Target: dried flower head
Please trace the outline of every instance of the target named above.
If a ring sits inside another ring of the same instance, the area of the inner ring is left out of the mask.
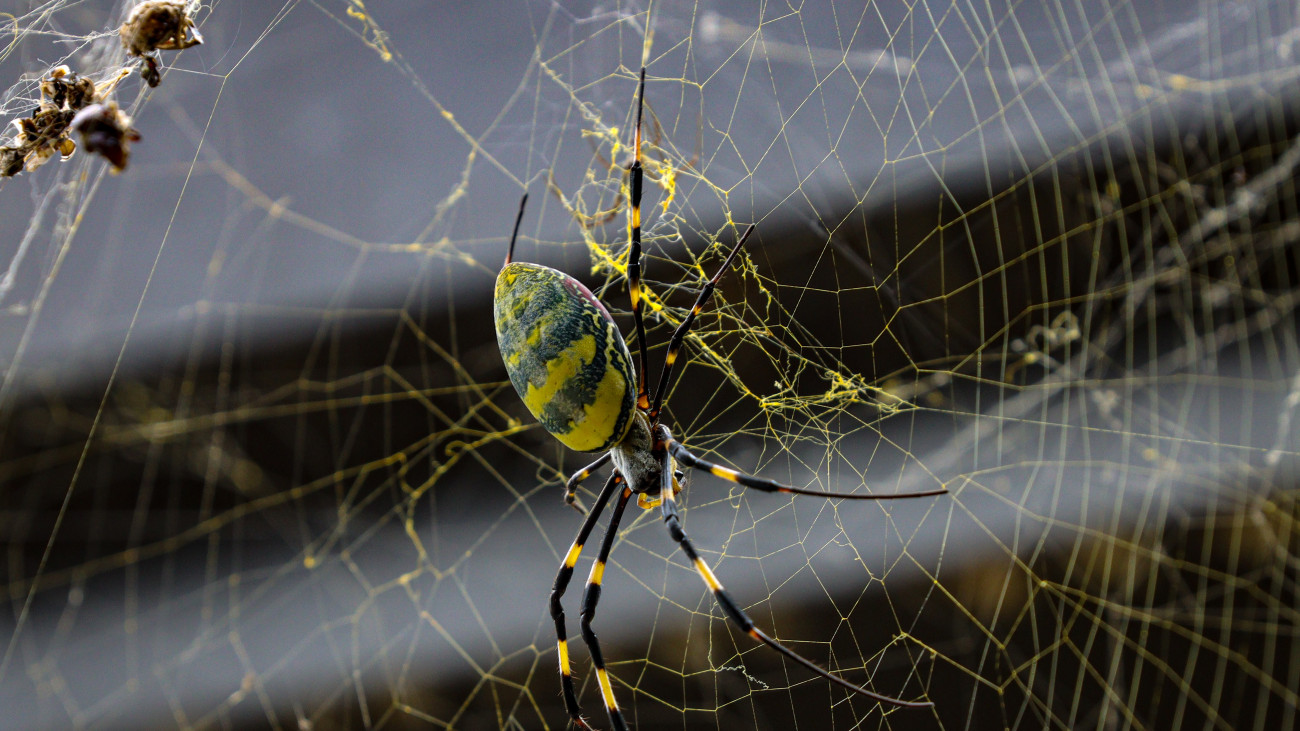
[[[161,78],[155,53],[160,50],[182,50],[202,43],[203,39],[189,13],[187,3],[170,0],[147,0],[133,7],[120,29],[121,42],[128,55],[142,59],[144,64],[139,71],[150,87],[157,86]]]

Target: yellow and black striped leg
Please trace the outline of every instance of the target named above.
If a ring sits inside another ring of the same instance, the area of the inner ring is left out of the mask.
[[[583,524],[557,574],[550,597],[550,612],[554,622],[557,635],[558,658],[564,699],[567,711],[578,729],[591,729],[582,718],[573,683],[565,624],[565,616],[561,600],[572,577],[574,568],[585,543],[607,503],[623,481],[617,473],[613,473],[601,491],[593,507]]]
[[[595,668],[600,689],[612,727],[616,731],[627,731],[627,727],[617,703],[597,638],[591,626],[600,597],[604,571],[608,560],[621,518],[632,493],[630,488],[625,487],[621,496],[615,506],[603,539],[599,555],[592,567],[583,598],[580,623],[583,638],[588,648]]]
[[[649,413],[649,419],[653,424],[657,421],[662,404],[665,397],[673,367],[681,347],[695,320],[711,296],[718,283],[727,270],[737,253],[756,227],[752,223],[733,247],[711,280],[707,283],[698,296],[689,314],[675,330],[669,344],[663,368],[656,389],[652,408]]]
[[[691,453],[684,445],[671,437],[666,427],[660,426],[663,441],[667,446],[673,457],[683,464],[693,468],[704,470],[715,476],[749,488],[771,493],[787,493],[826,498],[868,500],[882,500],[925,497],[946,494],[947,490],[943,488],[929,491],[889,494],[849,493],[813,490],[794,487],[727,468],[700,458]]]
[[[642,311],[641,270],[641,220],[640,211],[643,183],[643,171],[640,159],[641,151],[641,128],[644,103],[645,67],[641,71],[638,95],[638,107],[633,160],[628,169],[629,176],[630,202],[629,214],[630,242],[628,269],[629,291],[636,335],[636,347],[638,355],[638,406],[642,409],[649,409],[649,399],[646,385],[647,369],[646,337]]]
[[[576,510],[581,514],[586,515],[587,511],[577,500],[576,492],[579,485],[590,476],[593,472],[601,467],[611,459],[611,452],[606,452],[597,460],[571,475],[567,480],[566,487],[565,503]]]
[[[672,482],[672,459],[664,446],[667,442],[668,431],[661,426],[657,435],[660,439],[657,445],[662,459],[661,510],[666,526],[672,538],[680,547],[713,595],[715,600],[724,613],[739,629],[758,641],[772,648],[816,674],[849,690],[882,703],[905,707],[929,707],[934,703],[906,701],[878,694],[844,680],[827,672],[762,632],[725,591],[717,577],[699,555],[682,527],[676,504]]]

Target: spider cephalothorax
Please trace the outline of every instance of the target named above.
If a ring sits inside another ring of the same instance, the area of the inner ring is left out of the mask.
[[[937,495],[945,490],[887,495],[826,492],[784,485],[701,460],[675,439],[660,417],[676,358],[695,319],[755,227],[749,226],[730,250],[718,272],[704,285],[691,310],[672,334],[652,401],[646,385],[645,331],[642,317],[640,208],[643,180],[640,158],[645,69],[641,69],[634,155],[628,170],[631,233],[628,256],[628,279],[638,356],[636,363],[611,316],[589,289],[567,274],[540,265],[511,261],[527,196],[522,199],[506,259],[497,279],[494,295],[495,323],[500,350],[511,381],[529,410],[552,435],[572,449],[603,454],[568,479],[566,501],[573,506],[579,483],[610,461],[614,469],[585,519],[557,574],[549,606],[555,625],[564,701],[572,722],[581,729],[591,728],[582,716],[573,683],[562,598],[585,543],[602,511],[615,495],[619,494],[584,593],[581,616],[582,637],[589,649],[607,714],[614,729],[626,729],[592,625],[605,570],[623,512],[633,494],[642,508],[659,507],[669,533],[702,578],[725,615],[744,632],[815,673],[858,694],[891,705],[914,707],[933,705],[923,701],[906,701],[878,694],[832,675],[762,632],[729,596],[685,533],[675,499],[681,480],[673,460],[751,489],[831,498],[884,499]]]

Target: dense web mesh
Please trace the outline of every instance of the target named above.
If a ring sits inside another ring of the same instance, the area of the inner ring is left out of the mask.
[[[190,3],[204,45],[160,55],[161,84],[146,87],[115,34],[129,3],[24,0],[4,18],[0,110],[8,123],[41,104],[40,79],[62,63],[102,85],[142,135],[121,175],[86,149],[0,181],[0,588],[0,706],[13,728],[565,728],[547,591],[581,519],[562,503],[564,477],[590,459],[563,449],[531,420],[505,377],[491,325],[491,291],[521,193],[532,193],[516,257],[558,267],[588,282],[630,336],[625,198],[638,69],[647,66],[645,241],[651,382],[670,334],[745,225],[758,227],[688,339],[666,412],[675,434],[704,458],[801,487],[879,493],[948,489],[941,497],[874,503],[756,494],[696,471],[681,496],[686,528],[728,589],[766,632],[839,676],[886,695],[934,701],[934,709],[889,709],[814,677],[731,627],[653,512],[632,511],[619,531],[596,622],[619,700],[633,728],[1286,728],[1297,724],[1297,408],[1300,404],[1300,340],[1297,336],[1296,12],[1285,2],[824,2],[801,4],[499,2],[459,7],[352,1]],[[596,726],[607,725],[588,656],[575,631],[570,640],[582,704]],[[581,588],[565,598],[575,630]],[[604,472],[581,491],[590,504]]]

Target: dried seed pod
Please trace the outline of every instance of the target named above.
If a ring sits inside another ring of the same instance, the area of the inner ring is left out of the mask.
[[[121,42],[128,55],[142,59],[141,75],[151,87],[157,86],[161,78],[155,53],[160,50],[181,50],[201,44],[203,40],[188,10],[188,4],[174,0],[147,0],[133,7],[120,29]]]
[[[97,95],[95,84],[90,78],[84,77],[74,72],[65,64],[51,70],[50,74],[41,80],[40,88],[42,96],[42,106],[48,105],[58,109],[66,109],[75,112],[96,101]]]
[[[68,127],[74,115],[73,111],[57,108],[44,103],[30,116],[15,121],[18,132],[16,139],[23,157],[26,170],[31,171],[38,168],[57,154],[66,159],[76,150],[75,144],[67,136]]]
[[[24,151],[21,147],[11,146],[0,147],[0,177],[12,177],[23,171],[25,166]]]

